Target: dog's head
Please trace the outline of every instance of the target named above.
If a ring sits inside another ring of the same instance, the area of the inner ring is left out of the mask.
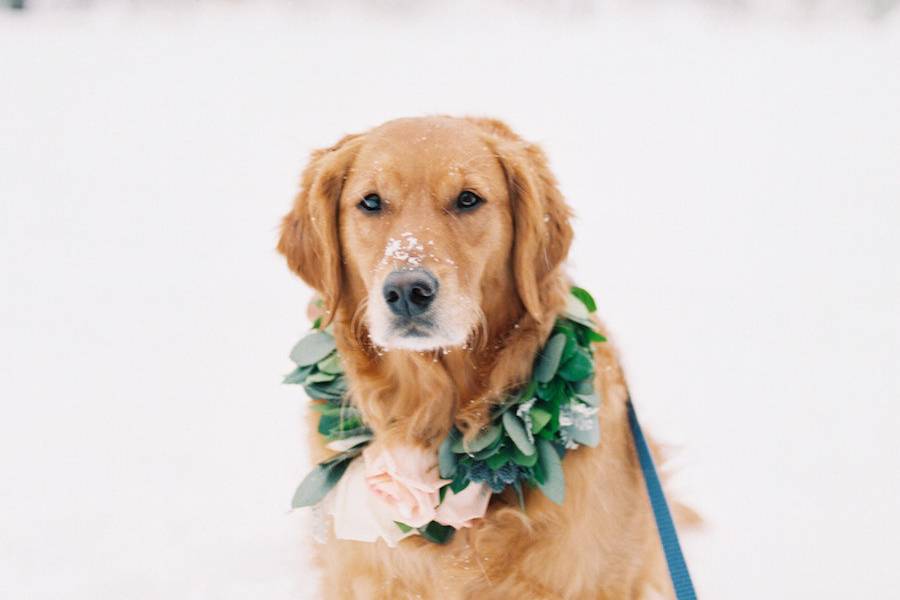
[[[426,350],[463,345],[496,314],[528,313],[538,321],[546,319],[543,286],[567,254],[572,234],[568,221],[569,213],[541,151],[518,137],[502,123],[493,120],[433,117],[394,120],[364,134],[347,136],[330,148],[314,152],[292,210],[284,219],[278,246],[292,269],[324,297],[327,323],[341,309],[349,319],[363,326],[375,345],[391,349]]]

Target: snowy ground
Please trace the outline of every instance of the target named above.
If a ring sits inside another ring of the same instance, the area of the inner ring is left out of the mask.
[[[439,112],[498,115],[546,148],[579,219],[570,272],[597,296],[622,352],[645,426],[674,447],[674,489],[706,515],[708,527],[685,542],[702,598],[889,598],[900,585],[896,561],[900,402],[900,22],[898,10],[877,21],[839,4],[811,17],[802,10],[722,11],[710,3],[664,8],[664,3],[585,10],[586,3],[497,5],[476,15],[470,2],[450,14],[401,2],[327,9],[264,3],[143,4],[54,11],[46,4],[22,15],[0,10],[0,276],[0,402],[0,579],[7,599],[296,599],[317,597],[307,558],[304,514],[287,512],[291,492],[305,470],[301,393],[279,385],[291,344],[306,325],[302,313],[308,294],[273,251],[279,217],[287,209],[308,150],[392,117]]]

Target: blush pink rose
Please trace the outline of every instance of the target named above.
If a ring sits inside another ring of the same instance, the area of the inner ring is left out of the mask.
[[[471,483],[457,494],[448,489],[443,501],[437,509],[434,521],[459,529],[472,526],[479,519],[485,515],[492,493],[491,489],[483,482]]]
[[[450,482],[439,478],[436,453],[410,446],[399,446],[388,449],[373,444],[365,449],[363,453],[366,481],[369,490],[389,508],[395,520],[415,528],[423,526],[435,519],[437,506],[440,502],[439,492],[440,488]]]

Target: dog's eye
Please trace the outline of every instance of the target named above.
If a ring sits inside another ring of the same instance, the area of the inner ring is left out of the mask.
[[[482,198],[470,191],[463,191],[458,197],[456,201],[456,208],[461,211],[467,211],[473,209],[484,202]]]
[[[381,198],[376,194],[368,194],[360,201],[358,205],[360,209],[370,212],[379,212],[381,209]]]

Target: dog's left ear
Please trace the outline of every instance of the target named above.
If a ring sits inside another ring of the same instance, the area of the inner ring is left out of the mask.
[[[339,201],[345,180],[361,141],[362,135],[348,135],[332,147],[314,151],[309,162],[302,175],[301,188],[295,199],[293,208],[283,219],[277,249],[286,257],[289,267],[322,296],[325,310],[322,323],[322,328],[333,319],[340,299],[342,284],[341,253],[338,232],[338,213]]]
[[[518,294],[528,313],[539,322],[543,320],[548,291],[554,286],[547,286],[568,254],[573,235],[570,223],[571,212],[557,186],[556,180],[549,168],[547,158],[540,148],[523,140],[502,122],[490,119],[469,119],[485,131],[506,175],[515,231],[514,236],[513,264]]]

